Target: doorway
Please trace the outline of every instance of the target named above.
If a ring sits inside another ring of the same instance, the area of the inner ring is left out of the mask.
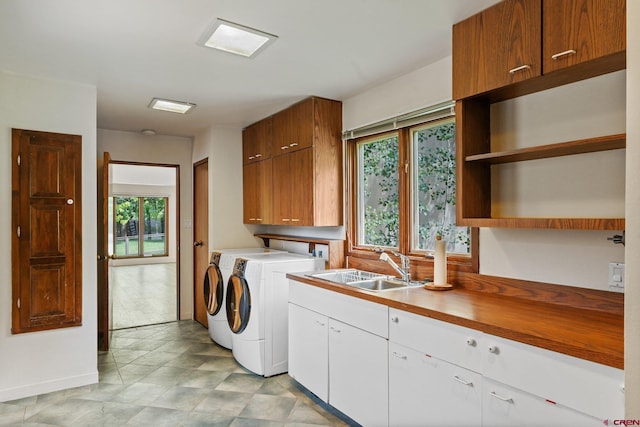
[[[108,336],[112,330],[176,321],[179,317],[179,216],[180,189],[179,184],[179,165],[125,162],[112,160],[106,154],[102,168],[104,188],[101,193],[105,198],[101,215],[105,218],[97,223],[103,227],[102,258],[107,264],[104,283],[99,283],[99,348],[104,351],[108,346]]]
[[[208,329],[208,322],[206,306],[204,299],[204,278],[209,261],[208,242],[208,159],[204,159],[194,164],[193,206],[194,224],[194,244],[193,242],[194,252],[193,256],[194,262],[194,319]]]

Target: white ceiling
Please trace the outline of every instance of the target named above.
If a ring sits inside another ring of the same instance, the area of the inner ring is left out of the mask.
[[[151,128],[161,134],[192,136],[200,130],[215,125],[245,126],[310,95],[343,100],[374,86],[450,55],[452,24],[498,1],[491,0],[0,0],[0,69],[21,74],[89,84],[97,87],[98,128],[132,131]],[[217,17],[279,35],[278,40],[252,60],[197,46],[196,41]],[[153,96],[195,103],[198,108],[184,116],[147,109]]]

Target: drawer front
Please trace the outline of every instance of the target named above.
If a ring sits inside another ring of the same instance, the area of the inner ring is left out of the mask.
[[[449,362],[476,372],[480,372],[482,364],[482,346],[483,334],[478,331],[430,318],[391,308],[389,312],[389,340],[395,342],[423,353]]]
[[[624,418],[624,395],[623,390],[624,372],[618,369],[536,347],[485,334],[483,353],[483,364],[482,371],[484,376],[555,402],[601,419]]]
[[[598,419],[522,391],[488,379],[484,378],[482,386],[482,426],[493,427],[531,426],[586,427],[591,426],[595,427],[603,425],[603,420]]]
[[[388,338],[388,307],[384,305],[365,300],[290,280],[289,301],[366,331],[375,334],[384,338]]]

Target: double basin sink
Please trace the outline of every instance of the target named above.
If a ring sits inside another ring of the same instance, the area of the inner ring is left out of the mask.
[[[396,289],[407,288],[406,282],[395,277],[354,269],[346,269],[310,274],[309,276],[340,284],[351,286],[357,288],[376,292]],[[411,281],[408,287],[419,286],[424,283]]]

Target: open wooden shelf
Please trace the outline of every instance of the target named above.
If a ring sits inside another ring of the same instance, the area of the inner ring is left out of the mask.
[[[515,217],[513,218],[466,218],[458,219],[458,225],[462,226],[477,227],[495,227],[518,228],[534,228],[557,229],[596,230],[625,230],[625,218],[535,218]]]
[[[626,134],[623,133],[560,143],[544,145],[500,152],[492,152],[466,156],[465,159],[468,162],[479,162],[493,164],[499,164],[555,157],[578,154],[610,150],[626,148]]]

